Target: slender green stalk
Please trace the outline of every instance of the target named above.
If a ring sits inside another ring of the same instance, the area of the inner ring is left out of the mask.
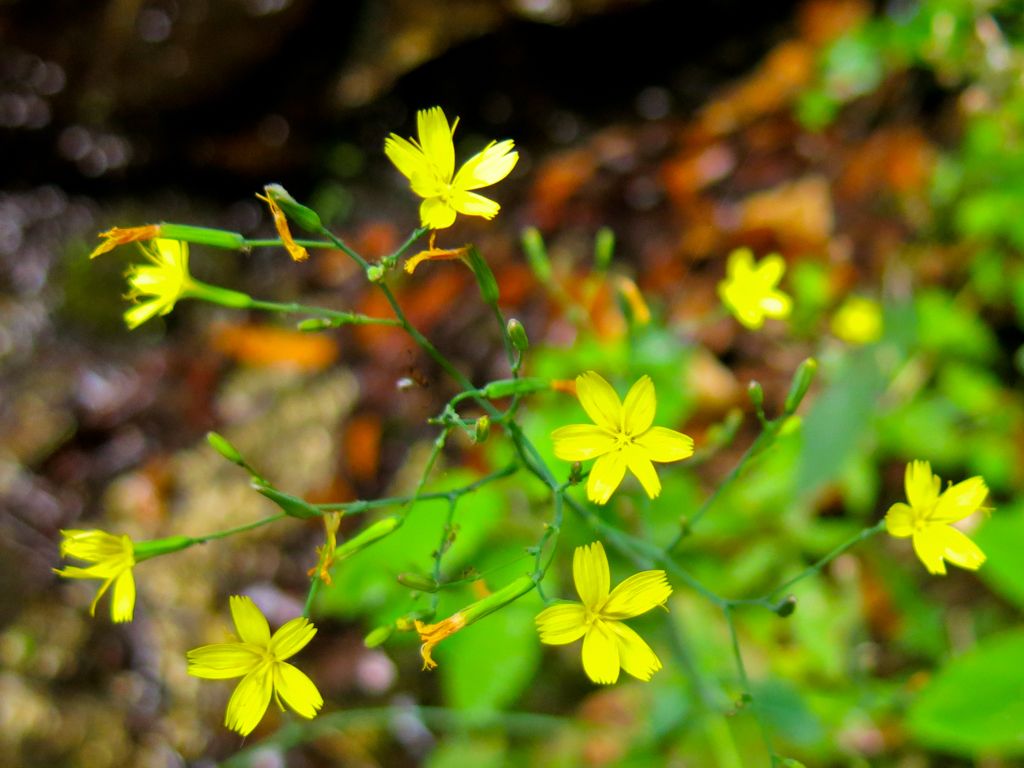
[[[243,247],[249,248],[264,247],[279,247],[285,245],[281,239],[243,239]],[[302,239],[298,239],[293,242],[303,247],[310,248],[337,249],[337,247],[334,243],[327,241]]]
[[[730,635],[731,645],[738,674],[741,682],[743,699],[749,704],[750,710],[754,716],[766,748],[769,754],[769,767],[774,766],[777,758],[767,726],[760,711],[760,703],[753,695],[740,646],[731,606],[724,606],[723,612]]]
[[[356,313],[332,310],[320,307],[306,305],[294,302],[286,303],[267,301],[253,299],[249,305],[249,308],[289,314],[305,314],[330,319],[338,325],[370,325],[401,326],[400,322],[392,318],[376,318]]]
[[[280,513],[249,523],[220,531],[200,536],[191,537],[193,544],[203,544],[209,541],[225,538],[236,534],[241,533],[273,523],[288,517],[286,513]]]

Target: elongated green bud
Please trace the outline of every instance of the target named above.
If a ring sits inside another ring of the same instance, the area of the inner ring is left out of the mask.
[[[159,226],[160,237],[232,250],[241,250],[245,248],[245,239],[240,233],[217,229],[163,222]]]
[[[439,587],[438,583],[432,579],[413,573],[400,573],[396,578],[399,583],[408,588],[421,592],[433,593],[437,591]]]
[[[536,586],[536,582],[529,576],[522,576],[488,596],[464,608],[459,612],[464,616],[466,626],[479,620],[510,603],[532,590]]]
[[[549,380],[537,378],[523,378],[519,379],[510,379],[494,381],[486,385],[482,391],[484,396],[491,399],[495,399],[520,394],[535,392],[550,389],[551,384]]]
[[[614,254],[615,244],[615,236],[613,231],[607,227],[602,227],[596,234],[595,238],[594,259],[596,269],[601,272],[606,272],[611,263]]]
[[[499,289],[494,274],[475,246],[470,246],[467,252],[467,261],[476,278],[482,297],[487,304],[496,306],[499,298]]]
[[[322,516],[320,511],[316,507],[302,499],[283,492],[269,486],[254,482],[253,487],[262,495],[274,502],[287,515],[301,519],[305,519]]]
[[[353,555],[397,530],[402,525],[403,519],[397,516],[391,516],[376,521],[348,540],[338,545],[335,551],[335,563]]]
[[[186,536],[172,536],[156,540],[135,542],[133,546],[133,555],[136,562],[186,549],[194,544],[196,540]]]
[[[787,414],[794,413],[804,398],[815,376],[818,366],[817,361],[813,358],[807,358],[799,366],[793,378],[789,392],[785,401],[784,409]]]
[[[513,318],[507,321],[506,329],[513,346],[520,352],[526,352],[529,346],[529,341],[524,327],[519,320]]]
[[[380,646],[392,636],[395,630],[394,624],[380,626],[371,631],[364,639],[364,647],[369,648],[374,648]]]
[[[523,231],[521,238],[522,245],[529,264],[537,278],[543,283],[549,283],[552,278],[552,270],[543,239],[538,229],[530,227]]]
[[[307,231],[318,232],[322,229],[322,223],[318,214],[310,208],[299,203],[279,184],[269,184],[264,187],[267,196],[275,202],[285,214],[289,220],[294,222]]]
[[[755,408],[759,414],[763,414],[764,398],[763,386],[755,380],[750,382],[748,386],[748,395]]]
[[[299,322],[296,326],[299,331],[310,332],[319,331],[335,327],[335,322],[329,319],[323,318],[308,318]]]
[[[185,287],[182,292],[182,296],[211,303],[230,308],[241,309],[250,307],[253,302],[252,298],[247,294],[229,289],[204,283],[193,278]]]
[[[207,441],[211,447],[226,459],[239,466],[246,467],[246,463],[241,454],[234,445],[221,435],[213,431],[209,431],[206,436]]]

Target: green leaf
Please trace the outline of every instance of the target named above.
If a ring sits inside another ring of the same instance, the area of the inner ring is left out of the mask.
[[[996,509],[974,537],[977,544],[987,556],[988,560],[978,572],[980,577],[996,591],[1024,609],[1024,558],[1020,557],[1024,549],[1024,505],[1019,503],[1015,506]]]
[[[922,745],[970,757],[982,752],[992,755],[1024,755],[1024,657],[1024,630],[1019,629],[986,638],[968,653],[947,663],[921,692],[910,708],[908,722],[909,730]]]

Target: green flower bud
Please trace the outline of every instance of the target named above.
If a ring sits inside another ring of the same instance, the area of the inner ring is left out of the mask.
[[[552,270],[543,239],[538,229],[530,227],[522,232],[521,240],[524,251],[531,268],[538,279],[543,283],[549,283],[552,278]]]
[[[793,614],[797,606],[797,601],[796,597],[792,595],[789,595],[774,607],[774,611],[779,617],[786,618]]]
[[[211,431],[206,434],[207,441],[211,447],[226,459],[239,466],[245,466],[245,462],[239,451],[228,440],[218,433]]]
[[[520,379],[509,379],[494,381],[485,386],[482,391],[484,396],[490,399],[494,399],[511,396],[517,394],[523,394],[550,389],[550,380],[535,378],[522,378]]]
[[[160,237],[233,250],[243,250],[245,246],[245,239],[240,233],[210,228],[170,223],[159,224]]]
[[[764,398],[764,394],[762,386],[758,381],[751,381],[748,386],[748,394],[752,403],[759,414],[763,414]]]
[[[348,540],[338,545],[335,551],[335,563],[353,555],[397,530],[402,525],[403,519],[397,516],[391,516],[376,521]]]
[[[520,352],[525,352],[529,346],[529,341],[525,329],[519,320],[513,318],[507,321],[506,329],[513,346]]]
[[[391,637],[395,630],[394,625],[384,625],[376,628],[364,637],[364,647],[369,648],[374,648],[381,645]]]
[[[474,442],[479,443],[485,442],[489,436],[490,428],[490,420],[488,416],[484,415],[477,419],[474,429]]]
[[[133,546],[133,555],[136,562],[154,557],[179,551],[191,546],[196,542],[191,537],[183,536],[173,536],[149,541],[135,542]]]
[[[299,331],[309,332],[318,331],[334,327],[336,323],[330,319],[322,318],[309,318],[299,322],[296,327]]]
[[[439,587],[438,583],[432,579],[413,573],[400,573],[396,578],[399,583],[408,588],[421,592],[435,593]]]
[[[254,482],[253,486],[259,493],[272,501],[288,515],[301,519],[306,519],[314,517],[320,517],[321,513],[318,508],[300,498],[287,494],[269,486]]]
[[[595,239],[594,256],[595,266],[597,270],[603,272],[607,270],[613,258],[615,245],[615,236],[613,231],[607,227],[603,227],[597,231]]]
[[[799,366],[793,378],[790,389],[785,402],[784,409],[787,414],[793,414],[799,406],[807,392],[816,374],[818,365],[814,358],[807,358]]]
[[[368,280],[373,283],[378,283],[382,281],[385,271],[384,267],[378,264],[374,264],[369,266],[366,270],[366,275]]]
[[[475,276],[482,296],[485,302],[490,305],[496,305],[499,298],[499,289],[493,273],[489,266],[479,253],[475,246],[469,246],[467,253],[467,262]]]
[[[310,208],[298,203],[280,184],[269,184],[264,187],[267,196],[274,200],[289,219],[308,231],[319,232],[322,228],[322,223],[318,214]]]

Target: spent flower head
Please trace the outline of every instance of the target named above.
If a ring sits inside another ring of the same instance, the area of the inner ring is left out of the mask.
[[[458,119],[451,126],[440,107],[417,111],[417,139],[405,140],[392,132],[385,141],[385,154],[405,177],[409,179],[412,190],[424,200],[419,208],[422,226],[435,230],[451,227],[458,213],[492,219],[501,208],[498,203],[472,191],[501,182],[512,170],[519,159],[512,140],[492,141],[480,152],[468,159],[456,173],[453,135]]]
[[[161,234],[162,224],[152,224],[128,228],[114,227],[98,235],[104,240],[90,254],[90,259],[111,251],[119,246],[134,242],[158,238]]]
[[[988,511],[982,506],[989,491],[982,477],[976,476],[950,486],[941,492],[941,478],[933,474],[928,461],[913,461],[907,465],[905,473],[905,487],[908,503],[896,503],[889,508],[885,519],[887,531],[893,536],[899,538],[911,537],[915,553],[931,574],[945,575],[945,561],[969,570],[977,570],[987,558],[979,547],[963,533],[951,525],[980,510]]]
[[[792,307],[791,297],[777,288],[785,270],[785,261],[777,254],[771,254],[758,263],[754,263],[753,252],[748,248],[739,248],[730,253],[727,264],[727,277],[718,284],[718,290],[721,300],[738,321],[750,329],[761,329],[766,317],[782,319],[789,315]]]
[[[133,541],[126,535],[117,536],[98,530],[61,530],[60,555],[65,558],[72,557],[92,564],[88,567],[67,566],[54,572],[63,577],[75,579],[99,579],[103,581],[90,607],[90,614],[94,616],[97,604],[106,591],[112,586],[111,617],[115,623],[130,622],[133,618],[136,590],[132,569],[136,564]]]
[[[228,703],[224,725],[244,736],[252,732],[263,716],[272,697],[283,712],[285,703],[301,717],[313,718],[323,705],[323,698],[308,676],[286,661],[306,646],[318,631],[308,619],[301,617],[289,621],[271,635],[267,619],[250,598],[236,595],[230,598],[231,613],[240,641],[207,645],[187,652],[188,674],[207,679],[225,679],[242,677]]]
[[[575,549],[573,561],[574,583],[582,602],[557,603],[545,609],[535,618],[542,643],[557,645],[571,643],[583,637],[582,661],[585,672],[595,683],[608,684],[616,683],[621,669],[641,680],[647,681],[662,667],[661,662],[644,640],[622,621],[665,604],[672,591],[663,570],[643,571],[628,578],[610,591],[610,577],[608,561],[602,543],[596,542]]]
[[[594,371],[587,371],[576,378],[576,392],[582,406],[594,424],[570,425],[556,429],[552,434],[555,455],[561,459],[574,462],[596,458],[588,479],[587,488],[588,498],[598,504],[605,504],[622,481],[627,468],[636,476],[651,499],[657,497],[662,485],[651,462],[675,462],[691,456],[693,452],[693,439],[684,434],[664,427],[652,426],[656,408],[655,388],[649,376],[644,375],[632,386],[623,403],[609,383]]]

